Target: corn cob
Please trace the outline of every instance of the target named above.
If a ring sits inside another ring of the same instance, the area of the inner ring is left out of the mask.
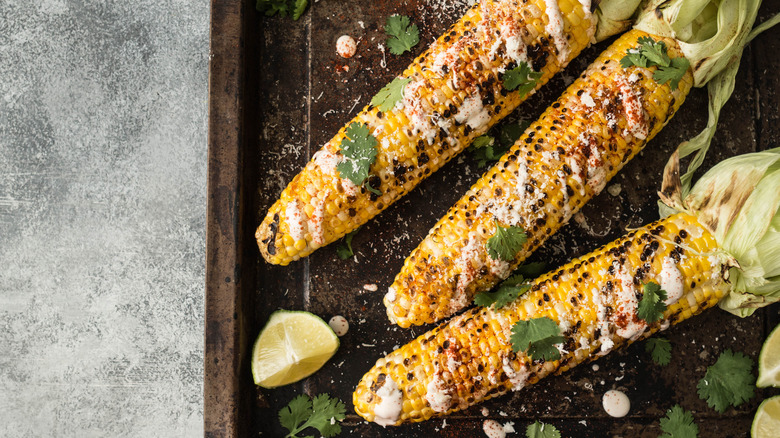
[[[642,339],[715,305],[731,288],[725,276],[728,266],[713,235],[690,214],[680,213],[639,229],[534,281],[530,290],[510,304],[500,309],[474,308],[433,329],[378,361],[359,383],[352,397],[356,412],[367,420],[387,425],[424,421],[432,416],[461,410],[487,399],[535,383],[549,374],[559,374],[581,363],[594,360],[612,350]],[[561,329],[566,342],[558,347],[562,358],[553,361],[533,360],[523,352],[514,353],[510,341],[511,328],[516,321],[550,317]],[[667,307],[659,321],[649,324],[637,317],[637,303],[642,294],[642,284],[653,281],[668,292]]]
[[[256,235],[261,254],[270,263],[285,265],[335,241],[366,222],[406,193],[470,144],[472,140],[517,107],[528,96],[503,89],[501,78],[504,71],[525,61],[542,74],[535,87],[540,87],[590,43],[595,31],[595,19],[590,12],[590,0],[530,0],[521,4],[516,0],[484,0],[472,8],[408,67],[400,77],[412,80],[405,87],[402,103],[384,113],[369,104],[351,121],[367,125],[378,142],[376,159],[370,168],[369,186],[381,192],[376,194],[341,177],[335,166],[343,159],[339,146],[345,137],[346,126],[316,153],[301,172],[292,180],[269,210]]]
[[[518,140],[515,144],[435,225],[418,247],[410,255],[383,300],[390,320],[403,327],[434,322],[453,314],[470,304],[475,292],[489,289],[508,276],[525,258],[563,225],[592,197],[600,192],[609,180],[662,128],[681,105],[691,87],[693,78],[689,69],[675,89],[653,80],[653,68],[621,67],[620,62],[626,51],[638,45],[638,39],[649,34],[633,29],[614,42]],[[497,232],[494,218],[504,226],[522,226],[528,239],[512,261],[493,260],[487,253],[484,243]],[[674,39],[655,37],[667,45],[671,57],[682,56]]]

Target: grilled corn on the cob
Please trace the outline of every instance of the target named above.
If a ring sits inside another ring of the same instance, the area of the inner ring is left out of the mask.
[[[368,420],[384,425],[423,421],[435,415],[464,409],[481,401],[534,383],[551,373],[559,374],[583,362],[596,359],[612,350],[641,339],[715,305],[730,289],[724,276],[728,263],[718,253],[718,243],[693,215],[681,213],[634,231],[624,237],[535,280],[530,290],[511,304],[500,309],[475,308],[432,330],[383,358],[362,378],[353,396],[355,411]],[[553,361],[533,360],[523,352],[514,353],[510,341],[511,328],[518,320],[529,320],[546,316],[558,324],[566,341],[558,346],[562,358]],[[649,324],[637,316],[637,307],[643,284],[654,281],[667,291],[666,307],[661,320]]]
[[[631,30],[614,42],[518,140],[508,153],[492,168],[439,220],[421,243],[409,256],[384,299],[389,319],[402,327],[434,322],[451,315],[469,305],[476,292],[489,289],[510,274],[526,257],[564,224],[591,198],[603,189],[607,181],[663,127],[683,102],[694,80],[689,69],[681,79],[676,89],[672,90],[669,84],[659,84],[653,78],[654,68],[621,67],[620,62],[628,50],[637,47],[639,38],[649,36],[643,31]],[[495,260],[488,255],[484,243],[496,233],[495,219],[503,226],[522,226],[528,239],[512,261]],[[655,38],[667,44],[670,58],[682,56],[674,39]]]
[[[384,113],[369,104],[351,121],[367,125],[378,143],[376,158],[370,169],[368,184],[376,193],[341,177],[335,166],[343,160],[339,147],[346,134],[344,127],[315,154],[313,158],[282,192],[280,198],[269,210],[256,235],[261,254],[270,263],[285,265],[309,254],[318,248],[333,242],[366,222],[406,193],[470,144],[473,139],[516,108],[527,96],[503,89],[501,78],[503,72],[524,61],[542,76],[536,82],[536,89],[544,84],[590,43],[595,31],[595,19],[591,12],[590,0],[484,0],[471,9],[412,63],[399,77],[412,80],[406,85],[401,103]]]

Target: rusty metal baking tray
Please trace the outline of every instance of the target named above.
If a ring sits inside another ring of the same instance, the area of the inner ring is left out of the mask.
[[[696,396],[696,383],[721,351],[731,348],[755,358],[768,329],[780,322],[776,305],[742,320],[714,308],[665,332],[673,346],[673,362],[664,368],[652,364],[641,342],[597,361],[598,368],[586,365],[454,415],[408,426],[384,428],[363,422],[352,410],[352,389],[377,358],[421,334],[425,328],[401,329],[388,323],[381,298],[406,257],[444,212],[482,173],[466,152],[361,229],[352,241],[357,257],[344,261],[337,257],[334,245],[320,249],[307,259],[282,268],[262,262],[252,234],[268,206],[306,161],[386,83],[465,11],[467,0],[388,0],[373,2],[353,0],[321,0],[314,3],[300,20],[261,17],[251,0],[212,0],[211,24],[204,413],[206,437],[284,436],[276,413],[298,393],[330,393],[348,404],[343,436],[448,437],[482,436],[482,407],[489,409],[488,417],[502,422],[513,421],[520,437],[528,423],[539,420],[554,424],[567,437],[658,437],[660,416],[675,402],[692,411],[704,437],[746,436],[758,401],[778,391],[762,390],[748,403],[720,415]],[[659,136],[610,183],[610,187],[585,207],[580,221],[572,221],[535,253],[533,260],[546,261],[550,269],[622,235],[628,229],[656,219],[655,196],[664,162],[679,141],[696,133],[706,122],[706,92],[695,89],[679,112]],[[335,357],[319,372],[300,383],[273,390],[258,390],[253,384],[248,361],[252,343],[269,314],[277,308],[310,310],[326,319],[337,314],[347,317],[351,327]],[[745,52],[733,99],[725,108],[720,127],[705,167],[728,156],[779,145],[780,32],[773,30],[759,37]],[[514,118],[535,119],[607,44],[590,48],[515,113]],[[407,15],[421,28],[421,44],[404,57],[383,53],[377,45],[385,40],[382,27],[387,16],[395,13]],[[632,400],[631,414],[619,420],[608,417],[601,407],[601,394],[612,388],[624,390]],[[335,40],[345,33],[358,39],[358,55],[346,61],[335,54]],[[780,0],[765,3],[759,20],[780,9]]]

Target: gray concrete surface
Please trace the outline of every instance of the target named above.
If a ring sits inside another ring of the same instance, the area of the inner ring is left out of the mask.
[[[202,381],[207,125],[208,0],[181,0],[0,0],[0,437],[202,436]]]

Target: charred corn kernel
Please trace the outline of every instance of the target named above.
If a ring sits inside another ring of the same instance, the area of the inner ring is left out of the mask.
[[[618,64],[628,49],[636,47],[638,38],[649,35],[633,29],[613,43],[520,138],[507,154],[479,180],[436,224],[419,246],[411,253],[384,299],[390,320],[403,327],[434,322],[458,312],[471,302],[476,291],[488,290],[507,277],[526,257],[564,224],[591,198],[604,188],[608,180],[662,128],[683,102],[692,85],[692,74],[688,71],[673,92],[668,84],[660,85],[654,81],[652,69],[633,67],[624,69]],[[521,226],[527,235],[527,242],[510,262],[490,259],[485,248],[486,241],[495,233],[494,219],[504,226]],[[665,42],[672,57],[682,56],[675,40],[659,38]],[[411,306],[398,305],[402,296]]]
[[[530,290],[510,304],[500,309],[474,308],[437,327],[383,358],[361,379],[353,395],[354,410],[365,419],[389,425],[422,421],[431,417],[463,409],[511,390],[518,390],[552,373],[559,374],[585,361],[594,360],[610,351],[646,337],[716,304],[727,292],[730,286],[723,276],[727,267],[717,254],[718,246],[713,236],[690,215],[678,214],[642,228],[535,280]],[[558,345],[562,358],[552,361],[534,360],[523,352],[514,353],[510,341],[511,330],[516,321],[547,317],[559,324],[566,342]],[[637,307],[645,283],[656,282],[668,292],[667,307],[661,320],[649,324],[637,316]],[[402,408],[398,416],[388,418],[382,407],[396,401]]]
[[[591,41],[595,28],[589,6],[576,0],[530,0],[521,4],[513,0],[485,0],[471,9],[412,63],[400,76],[412,80],[406,85],[402,101],[389,111],[383,112],[370,105],[353,119],[366,124],[378,142],[378,156],[369,170],[371,175],[380,175],[384,167],[390,178],[367,182],[382,194],[393,193],[390,200],[340,178],[336,166],[343,158],[338,147],[346,135],[344,127],[323,147],[283,191],[278,201],[271,206],[256,235],[261,254],[270,263],[286,265],[293,259],[308,256],[315,247],[331,243],[361,225],[413,188],[424,178],[442,166],[496,122],[514,110],[525,98],[517,92],[506,92],[502,82],[503,72],[524,61],[543,74],[536,87],[541,86],[578,54]],[[284,233],[309,234],[314,245],[285,254],[276,249],[284,247]],[[321,217],[313,218],[315,196],[330,191],[329,201],[338,209],[326,208]],[[330,229],[330,217],[346,211],[365,212],[369,214],[350,214],[342,229]],[[312,199],[304,199],[301,193],[307,193]]]

